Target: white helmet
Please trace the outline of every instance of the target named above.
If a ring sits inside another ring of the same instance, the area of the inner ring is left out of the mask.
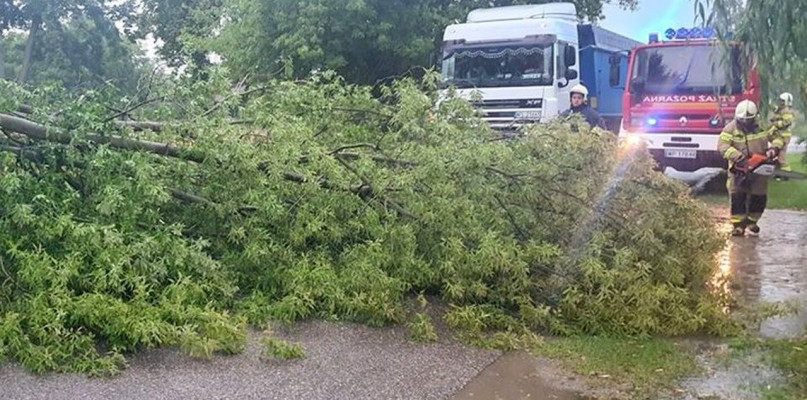
[[[755,119],[758,115],[758,107],[753,101],[749,100],[742,100],[737,106],[735,110],[735,119],[743,121],[747,121]]]
[[[570,91],[570,95],[575,93],[580,94],[582,95],[584,100],[587,98],[588,94],[588,90],[584,85],[580,84],[578,84],[573,87]]]
[[[791,93],[785,92],[779,96],[780,101],[784,104],[784,105],[788,107],[792,106],[793,100],[793,96]]]

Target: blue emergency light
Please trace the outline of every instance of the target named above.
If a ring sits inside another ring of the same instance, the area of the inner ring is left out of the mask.
[[[716,37],[716,32],[714,28],[710,27],[701,28],[697,27],[689,28],[682,27],[678,29],[670,28],[664,32],[665,37],[669,40],[707,39],[711,39]],[[651,35],[651,43],[657,42],[657,36],[655,37],[656,41],[653,41],[653,35]]]

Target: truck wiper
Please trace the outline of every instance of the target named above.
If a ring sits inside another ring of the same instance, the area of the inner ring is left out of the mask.
[[[677,83],[675,89],[678,90],[678,88],[682,87],[684,83],[688,80],[692,66],[694,63],[694,57],[691,57],[684,75],[680,82]]]

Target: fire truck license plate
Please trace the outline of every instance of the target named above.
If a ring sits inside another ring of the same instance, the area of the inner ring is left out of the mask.
[[[696,150],[683,150],[677,149],[673,150],[668,148],[665,152],[665,156],[668,158],[678,158],[693,159],[697,158],[696,154]]]

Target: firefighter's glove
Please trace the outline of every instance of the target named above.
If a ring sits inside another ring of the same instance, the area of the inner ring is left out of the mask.
[[[778,157],[780,150],[774,147],[770,147],[766,152],[766,155],[770,161],[771,160],[775,159]]]
[[[748,158],[744,155],[743,154],[740,158],[733,163],[733,172],[739,173],[743,173],[747,172],[748,168]]]

